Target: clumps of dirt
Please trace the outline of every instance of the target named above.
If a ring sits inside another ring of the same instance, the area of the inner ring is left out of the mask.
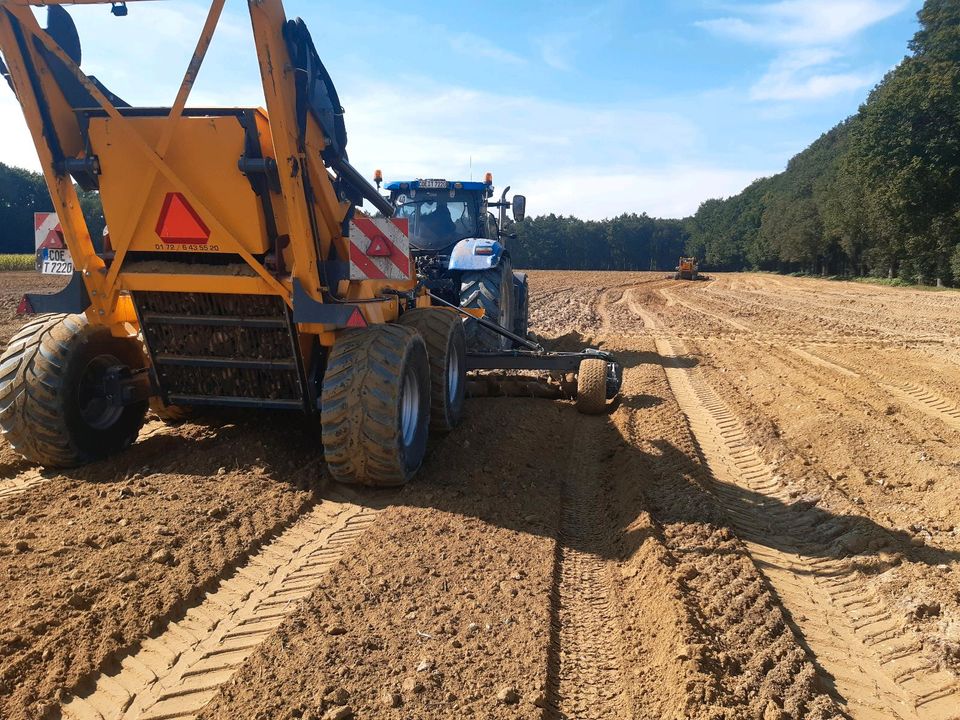
[[[777,348],[749,354],[716,340],[697,343],[710,359],[702,364],[713,384],[737,412],[772,465],[776,466],[795,501],[819,507],[833,519],[817,524],[817,538],[826,543],[837,557],[850,556],[866,583],[884,600],[899,628],[916,634],[927,655],[938,667],[960,672],[960,516],[958,502],[956,430],[900,400],[893,404],[886,389],[861,377],[839,374]],[[852,348],[843,353],[843,361],[860,366],[884,357],[880,371],[893,377],[905,362],[899,352]],[[916,366],[910,377],[925,384],[934,385]]]
[[[53,294],[63,288],[69,280],[69,276],[45,275],[34,272],[0,272],[0,348],[4,348],[10,337],[15,334],[18,329],[26,323],[23,316],[17,315],[16,311],[23,296],[28,292]]]
[[[319,476],[315,443],[303,442],[293,423],[283,416],[268,423],[236,425],[223,418],[212,421],[221,427],[190,424],[143,439],[120,457],[78,470],[51,474],[51,480],[0,504],[0,618],[0,717],[38,719],[52,710],[60,698],[102,668],[108,660],[161,630],[167,620],[174,619],[216,583],[221,576],[295,518],[311,501],[311,487]]]
[[[416,482],[404,490],[304,605],[255,654],[203,712],[203,719],[250,717],[342,717],[535,718],[542,717],[550,630],[550,588],[559,505],[554,482],[563,469],[555,453],[543,455],[544,424],[560,433],[557,443],[563,445],[566,420],[544,419],[572,409],[504,400],[473,400],[467,421],[456,433],[437,443]],[[484,440],[500,436],[505,403],[510,405],[510,444]]]
[[[625,590],[646,603],[657,602],[651,595],[650,573],[669,566],[674,602],[659,601],[658,609],[681,608],[671,633],[660,639],[659,657],[673,652],[686,670],[684,702],[683,709],[659,707],[660,716],[682,715],[687,718],[750,717],[777,718],[799,717],[828,719],[843,717],[835,703],[822,689],[814,666],[788,623],[777,597],[770,591],[745,546],[730,529],[723,512],[706,486],[708,476],[660,366],[649,362],[627,370],[624,389],[625,395],[642,392],[662,399],[640,412],[624,403],[612,417],[623,441],[612,469],[621,525],[631,518],[630,507],[645,506],[651,511],[643,533],[626,532],[620,540],[629,574],[640,564]],[[646,664],[659,655],[647,645]],[[655,551],[660,561],[652,566],[647,556]]]

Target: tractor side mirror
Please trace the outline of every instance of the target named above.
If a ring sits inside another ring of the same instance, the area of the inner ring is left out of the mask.
[[[515,222],[521,222],[525,219],[526,213],[526,198],[522,195],[514,195],[512,202],[512,209]]]

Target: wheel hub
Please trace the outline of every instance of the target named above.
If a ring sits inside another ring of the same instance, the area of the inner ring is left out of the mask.
[[[414,442],[420,422],[420,387],[414,368],[407,368],[404,378],[400,401],[401,419],[401,436],[404,447],[410,447]]]
[[[77,391],[77,397],[80,414],[83,420],[89,427],[100,430],[104,430],[114,425],[119,419],[123,413],[124,409],[123,405],[116,404],[106,396],[104,389],[104,380],[109,369],[121,364],[119,360],[112,355],[101,355],[94,358],[88,363],[81,376]]]

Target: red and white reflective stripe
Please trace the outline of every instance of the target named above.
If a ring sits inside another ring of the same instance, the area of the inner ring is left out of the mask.
[[[34,214],[35,226],[35,247],[38,251],[43,248],[51,248],[60,249],[65,247],[62,235],[62,231],[57,214],[49,212],[43,212]]]
[[[411,267],[410,246],[408,236],[408,221],[404,219],[392,219],[357,217],[351,223],[349,240],[350,248],[350,280],[407,280],[411,278]]]

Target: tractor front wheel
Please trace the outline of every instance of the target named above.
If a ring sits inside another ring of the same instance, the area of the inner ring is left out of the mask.
[[[84,315],[37,315],[14,336],[0,359],[0,429],[12,446],[29,460],[48,467],[72,467],[105,457],[129,446],[136,438],[145,419],[147,402],[143,401],[124,406],[115,405],[104,395],[103,384],[108,371],[120,365],[138,371],[146,366],[146,357],[137,338],[116,338],[107,327],[90,325]]]
[[[462,420],[464,411],[466,380],[466,363],[465,334],[459,314],[448,310],[432,308],[420,308],[405,312],[399,320],[399,324],[415,329],[425,342],[430,365],[431,395],[430,428],[432,432],[447,433],[454,429]]]
[[[331,350],[322,384],[321,403],[321,425],[324,454],[333,479],[343,483],[385,487],[404,485],[421,466],[426,451],[430,414],[430,369],[426,347],[420,334],[412,328],[393,323],[343,333]]]
[[[513,314],[514,284],[512,268],[508,258],[504,258],[498,266],[484,271],[463,273],[461,283],[460,306],[464,308],[483,310],[485,319],[494,322],[510,332],[514,331]],[[509,349],[513,344],[510,339],[481,325],[476,320],[470,319],[466,321],[467,342],[471,350],[492,351]]]

